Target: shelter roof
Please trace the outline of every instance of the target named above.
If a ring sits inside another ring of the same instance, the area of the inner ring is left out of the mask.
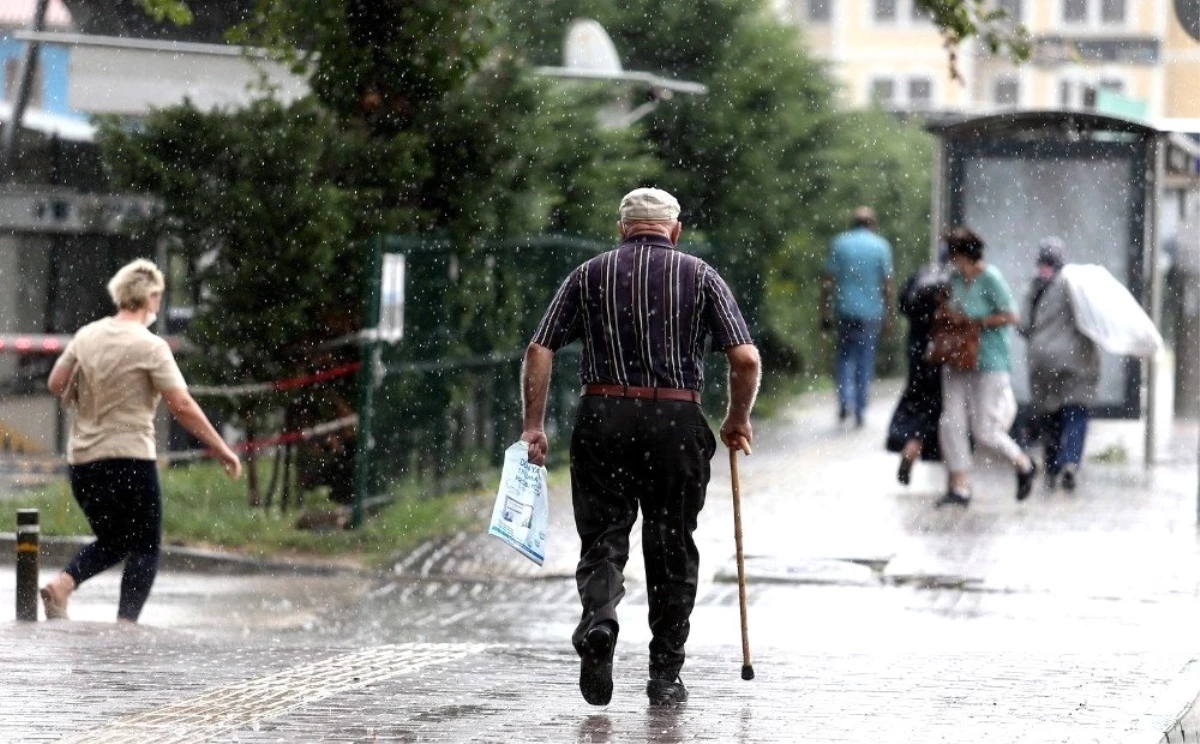
[[[1045,110],[1025,110],[978,116],[953,117],[929,122],[925,129],[936,135],[946,139],[1088,139],[1095,133],[1126,134],[1141,137],[1149,137],[1162,131],[1149,123],[1087,111]]]

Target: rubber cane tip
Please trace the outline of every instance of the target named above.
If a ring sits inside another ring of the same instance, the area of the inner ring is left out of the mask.
[[[741,676],[743,680],[749,681],[754,679],[755,675],[752,665],[744,665],[742,669]]]

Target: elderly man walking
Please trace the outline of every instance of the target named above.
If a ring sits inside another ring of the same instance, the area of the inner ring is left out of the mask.
[[[759,384],[760,359],[733,295],[718,273],[704,261],[675,249],[681,232],[678,201],[666,191],[641,187],[627,194],[620,203],[620,246],[577,267],[560,286],[527,349],[523,368],[524,434],[532,464],[544,464],[548,447],[543,421],[554,352],[576,339],[582,339],[581,392],[570,448],[574,515],[582,546],[576,576],[583,612],[572,639],[581,660],[579,687],[587,703],[606,706],[612,697],[612,663],[619,630],[616,608],[624,594],[623,570],[629,555],[629,535],[640,507],[650,627],[648,698],[651,704],[672,705],[688,699],[680,676],[697,586],[699,555],[692,536],[704,501],[716,442],[699,404],[704,383],[702,358],[709,339],[728,359],[730,383],[729,405],[719,436],[730,449],[753,439],[750,415]]]
[[[854,212],[851,229],[838,235],[832,242],[822,285],[822,327],[827,330],[836,329],[835,379],[839,421],[844,421],[852,409],[857,427],[862,426],[874,364],[875,347],[882,327],[885,333],[890,327],[893,264],[890,244],[875,232],[877,223],[874,211],[867,207],[858,207]]]

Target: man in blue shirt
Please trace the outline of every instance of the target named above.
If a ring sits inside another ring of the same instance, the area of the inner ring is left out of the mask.
[[[886,333],[890,332],[893,263],[890,244],[875,232],[877,221],[874,211],[868,207],[858,207],[853,214],[852,228],[833,239],[822,285],[822,329],[836,329],[835,381],[839,407],[839,420],[844,421],[853,409],[857,426],[861,428],[873,371],[875,348],[881,329]]]

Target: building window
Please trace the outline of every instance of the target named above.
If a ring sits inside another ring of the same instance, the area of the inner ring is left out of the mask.
[[[807,0],[807,17],[810,22],[819,23],[826,23],[830,22],[832,15],[832,6],[833,0]]]
[[[1062,15],[1064,23],[1079,25],[1124,25],[1127,21],[1127,14],[1128,0],[1062,0]]]
[[[908,83],[908,100],[909,108],[916,110],[927,110],[932,107],[933,97],[932,92],[933,86],[932,81],[928,78],[911,78]]]
[[[1019,103],[1020,90],[1019,79],[1008,77],[999,78],[994,82],[993,93],[993,103],[1002,107],[1016,107]]]
[[[930,23],[933,14],[925,8],[919,5],[918,0],[872,0],[872,17],[874,22],[878,24],[919,24]]]
[[[871,87],[871,103],[881,108],[888,109],[896,108],[896,85],[894,80],[885,78],[872,80]]]
[[[1059,85],[1059,103],[1061,108],[1068,109],[1089,109],[1096,107],[1096,95],[1098,91],[1102,90],[1120,94],[1125,94],[1127,88],[1125,80],[1110,73],[1100,77],[1077,74],[1060,78]]]
[[[1071,108],[1073,103],[1073,91],[1074,87],[1071,81],[1067,80],[1062,80],[1059,84],[1059,108],[1064,109]]]
[[[1102,0],[1100,16],[1103,23],[1124,23],[1126,19],[1126,4],[1125,0]]]
[[[1023,22],[1023,4],[1022,0],[997,0],[996,8],[1005,13],[1005,22],[1014,25],[1019,24]]]
[[[933,109],[935,103],[933,78],[922,75],[905,78],[877,77],[871,81],[869,92],[871,104],[887,110],[900,111],[906,110],[925,111]]]

